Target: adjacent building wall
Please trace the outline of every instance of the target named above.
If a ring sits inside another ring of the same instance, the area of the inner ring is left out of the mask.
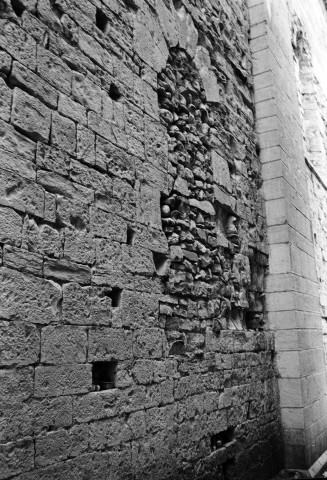
[[[326,399],[326,373],[323,350],[323,329],[320,306],[324,306],[325,289],[324,266],[324,211],[326,190],[319,173],[324,176],[325,161],[323,148],[324,138],[320,134],[324,116],[322,110],[310,108],[314,102],[319,103],[318,97],[314,98],[314,93],[318,88],[314,80],[315,73],[326,88],[326,71],[321,63],[325,50],[326,12],[319,1],[314,2],[260,1],[251,0],[250,5],[251,33],[254,68],[257,128],[260,137],[263,184],[266,207],[270,261],[267,285],[267,304],[269,324],[276,333],[277,364],[280,378],[279,382],[286,467],[310,469],[311,474],[316,474],[325,460],[327,444],[326,427],[327,412]],[[311,38],[317,68],[310,71],[307,45],[303,39],[303,34]],[[315,127],[311,127],[319,141],[319,152],[307,125],[310,116],[314,117]]]
[[[247,5],[244,1],[114,0],[7,0],[0,2],[0,240],[1,244],[0,293],[0,479],[34,480],[69,479],[259,479],[270,478],[281,466],[281,435],[273,332],[268,331],[264,285],[267,262],[267,246],[257,139],[255,132]],[[319,330],[305,330],[305,320],[295,343],[306,345]],[[303,249],[312,248],[307,218],[303,216]],[[288,311],[295,307],[295,297],[287,295],[278,300]],[[295,413],[282,387],[282,406]],[[312,307],[315,317],[317,299],[312,294]],[[278,301],[269,293],[268,306]],[[302,381],[296,376],[294,385],[299,389]],[[303,399],[296,389],[296,399]],[[320,389],[320,372],[316,384]]]

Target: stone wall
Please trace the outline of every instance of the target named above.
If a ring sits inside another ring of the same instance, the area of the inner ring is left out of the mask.
[[[253,57],[257,129],[260,136],[263,188],[266,204],[267,233],[269,246],[269,274],[266,287],[268,319],[269,326],[276,332],[277,367],[279,374],[279,387],[286,467],[308,469],[311,476],[316,475],[326,461],[327,437],[326,433],[327,417],[327,397],[326,368],[323,352],[323,336],[319,300],[319,288],[321,283],[317,275],[317,259],[313,229],[316,220],[312,217],[311,197],[308,186],[308,167],[303,140],[303,116],[301,112],[301,93],[299,89],[297,58],[300,49],[298,43],[302,36],[296,34],[295,19],[300,16],[307,26],[311,23],[310,35],[315,45],[320,45],[316,52],[320,59],[326,37],[320,34],[327,26],[324,12],[319,0],[311,2],[297,1],[250,0],[251,42]],[[321,64],[314,72],[321,72]]]
[[[267,479],[281,467],[281,440],[273,334],[267,330],[264,282],[267,265],[267,251],[257,139],[255,133],[247,11],[245,1],[113,0],[5,0],[0,3],[0,226],[1,257],[0,324],[1,337],[0,358],[0,479],[34,480],[69,479],[247,479]]]
[[[326,322],[327,314],[327,247],[326,232],[327,198],[327,110],[326,85],[324,90],[316,75],[312,57],[312,48],[307,37],[306,29],[299,18],[294,15],[293,22],[293,38],[299,93],[299,102],[301,106],[305,155],[308,169],[308,180],[314,240],[317,275],[319,283],[319,295],[324,338],[325,361],[327,361],[327,326]]]

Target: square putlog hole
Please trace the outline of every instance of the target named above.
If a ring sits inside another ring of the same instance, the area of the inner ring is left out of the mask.
[[[108,28],[108,23],[109,21],[107,17],[100,8],[97,8],[96,11],[96,26],[104,33],[106,33]]]
[[[121,289],[117,287],[113,287],[110,293],[107,294],[109,298],[111,298],[113,308],[117,308],[121,306],[122,289]]]
[[[170,266],[170,261],[169,257],[165,254],[160,253],[156,252],[153,252],[153,261],[155,266],[156,272],[158,276],[165,276],[168,274],[168,270]]]
[[[136,233],[134,229],[130,226],[128,224],[127,231],[127,239],[126,241],[127,245],[133,245],[135,240]]]
[[[112,389],[116,387],[116,383],[117,367],[118,363],[115,359],[111,361],[103,361],[93,362],[92,367],[92,383],[95,391],[102,390],[107,390]]]

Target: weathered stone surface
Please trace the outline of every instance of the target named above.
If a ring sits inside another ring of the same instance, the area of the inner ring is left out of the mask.
[[[76,102],[66,95],[59,93],[58,108],[58,112],[62,115],[71,119],[79,123],[78,124],[77,127],[84,128],[82,126],[87,124],[87,111],[83,106]]]
[[[35,434],[39,434],[50,429],[55,429],[72,425],[72,401],[71,397],[59,397],[57,398],[47,398],[40,400],[34,400],[27,402],[16,400],[14,402],[2,401],[0,405],[2,413],[0,424],[1,424],[1,443],[3,443]]]
[[[119,360],[131,359],[133,355],[133,336],[131,331],[127,331],[109,328],[89,329],[89,337],[88,360],[91,362],[95,361],[112,360],[114,359]]]
[[[69,260],[84,264],[93,264],[95,259],[95,244],[93,234],[85,230],[81,230],[71,229],[66,228],[65,233],[64,256]]]
[[[66,430],[60,430],[56,432],[51,432],[43,436],[37,437],[35,443],[35,462],[37,466],[44,466],[65,460],[67,458],[69,451],[69,439],[68,434]]]
[[[96,144],[95,140],[95,136],[93,132],[82,125],[78,125],[77,130],[77,145],[76,149],[77,157],[82,160],[86,163],[91,165],[95,165],[96,161],[95,148]]]
[[[0,120],[0,147],[7,151],[23,157],[33,162],[35,155],[35,142],[31,141],[25,136],[16,131],[12,126]]]
[[[56,108],[58,103],[58,94],[55,89],[46,82],[39,77],[28,69],[27,67],[16,61],[14,61],[10,75],[10,80],[11,84],[21,88],[40,100],[50,108]]]
[[[12,59],[10,55],[6,52],[5,51],[1,51],[0,56],[0,76],[5,76],[9,73],[11,65]]]
[[[0,241],[3,243],[9,243],[15,246],[19,246],[21,244],[22,228],[22,218],[13,210],[9,208],[0,207]]]
[[[16,402],[23,401],[27,399],[33,395],[33,378],[34,372],[32,367],[27,367],[19,369],[0,369],[0,377],[1,381],[0,386],[0,402],[10,403],[14,397]]]
[[[38,45],[37,52],[38,63],[37,68],[38,74],[60,91],[69,95],[71,91],[71,74],[69,69],[67,65],[63,63],[60,58],[49,51]]]
[[[105,290],[95,287],[82,287],[76,283],[69,283],[63,286],[63,303],[62,305],[63,319],[65,323],[80,325],[111,325],[111,315],[112,317],[111,306],[112,302],[110,297],[105,294]]]
[[[205,213],[206,213],[212,216],[215,215],[215,210],[212,204],[209,202],[205,200],[201,201],[199,201],[195,199],[190,199],[189,201],[190,205],[197,208]]]
[[[90,365],[67,364],[62,366],[38,366],[35,370],[35,397],[55,397],[61,395],[67,395],[83,393],[90,391],[91,387],[91,370],[92,366]]]
[[[0,99],[1,97],[0,104],[0,117],[2,120],[9,121],[10,117],[11,103],[12,92],[5,82],[1,77],[0,79]]]
[[[31,139],[47,142],[49,138],[51,121],[51,115],[50,110],[37,99],[21,90],[15,87],[13,97],[13,102],[12,121],[13,125],[24,131]]]
[[[6,19],[0,19],[0,46],[14,57],[33,71],[36,69],[36,42],[29,34],[21,29],[19,25]]]
[[[87,342],[87,333],[84,328],[67,326],[49,326],[42,329],[41,342],[41,362],[47,364],[54,364],[59,365],[63,363],[82,363],[86,362]]]
[[[215,199],[221,207],[232,212],[235,212],[236,208],[236,199],[228,195],[221,189],[217,186],[214,186],[214,195]]]
[[[72,93],[74,100],[80,103],[87,109],[92,110],[97,113],[100,113],[101,109],[101,89],[88,78],[78,73],[74,73],[72,79]]]
[[[18,474],[24,471],[28,471],[34,467],[34,444],[32,438],[27,437],[27,438],[17,442],[8,443],[0,446],[0,479],[5,479],[13,475]]]
[[[164,340],[164,335],[162,330],[153,328],[147,328],[135,332],[134,339],[133,354],[134,352],[135,357],[154,358],[163,358]]]
[[[46,278],[53,278],[58,281],[62,281],[67,282],[75,280],[76,281],[83,285],[90,283],[91,275],[91,271],[89,267],[69,261],[65,259],[54,260],[47,257],[44,262],[44,274]]]
[[[26,156],[17,155],[17,153],[0,148],[0,153],[2,168],[8,171],[15,173],[24,178],[31,180],[35,180],[36,177],[35,166],[32,160],[24,157]]]
[[[14,173],[8,172],[4,170],[0,170],[0,205],[9,206],[21,212],[25,212],[42,217],[44,212],[44,190],[41,188],[33,182],[26,180]]]
[[[16,322],[0,321],[0,365],[3,366],[17,365],[17,366],[33,364],[37,362],[39,358],[40,348],[40,336],[39,332],[35,326],[22,322]]]
[[[95,207],[92,211],[92,215],[91,219],[93,230],[95,235],[99,237],[110,238],[114,240],[119,242],[126,243],[127,239],[127,222],[123,218],[119,216],[105,211]]]
[[[61,297],[61,290],[60,286],[51,281],[41,279],[29,274],[25,274],[3,267],[0,270],[1,291],[0,294],[1,299],[0,316],[5,319],[12,320],[23,320],[34,323],[46,324],[59,320],[59,304]]]
[[[158,297],[150,294],[135,292],[127,290],[123,290],[121,300],[121,308],[114,314],[120,318],[123,326],[130,328],[135,328],[157,326],[159,307],[159,301]]]
[[[62,175],[68,176],[69,169],[70,163],[70,159],[67,153],[61,150],[54,148],[39,142],[37,146],[36,161],[37,166],[42,169],[49,170],[58,173]]]
[[[25,273],[31,273],[38,276],[42,276],[43,268],[43,257],[35,253],[31,253],[26,250],[10,246],[11,245],[5,245],[3,251],[3,266],[11,269],[18,270]]]
[[[217,153],[213,150],[212,155],[213,181],[219,185],[223,187],[230,193],[232,190],[232,185],[228,165],[226,161]]]
[[[62,252],[62,244],[63,242],[62,235],[55,229],[46,224],[38,224],[32,219],[26,216],[24,220],[23,233],[23,246],[30,251],[44,255],[48,255],[58,258]]]
[[[75,123],[71,120],[55,113],[52,114],[51,135],[51,143],[56,147],[58,147],[66,151],[67,153],[74,154],[76,149],[76,128]]]

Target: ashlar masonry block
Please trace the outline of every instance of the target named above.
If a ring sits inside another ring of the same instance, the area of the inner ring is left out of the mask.
[[[69,395],[73,394],[86,393],[91,390],[92,382],[92,365],[88,364],[66,364],[68,365],[52,366],[39,366],[35,368],[35,385],[34,390],[36,398],[45,397],[55,397],[61,395]]]
[[[51,111],[43,104],[39,100],[32,96],[15,87],[13,96],[12,117],[12,124],[27,134],[31,139],[47,142],[49,138],[51,121]]]

